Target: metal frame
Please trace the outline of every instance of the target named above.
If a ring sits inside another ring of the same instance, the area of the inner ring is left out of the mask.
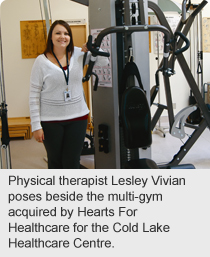
[[[50,22],[49,13],[47,0],[43,0],[43,4],[45,16],[46,25],[47,31],[47,35],[48,35],[50,28]]]
[[[12,166],[11,163],[10,147],[9,142],[10,141],[9,136],[8,128],[7,109],[6,99],[5,88],[4,76],[3,61],[2,41],[1,24],[1,14],[0,17],[0,88],[1,86],[0,95],[1,101],[0,112],[2,127],[2,135],[0,149],[0,168],[3,169],[11,169]]]
[[[189,138],[183,145],[178,152],[168,164],[160,166],[163,168],[168,168],[173,166],[177,166],[185,156],[196,141],[205,129],[206,127],[210,127],[210,113],[205,103],[201,93],[196,82],[186,61],[184,57],[183,52],[175,56],[172,55],[169,60],[169,67],[173,69],[175,60],[177,60],[187,81],[190,88],[197,102],[196,106],[187,108],[182,110],[174,117],[172,102],[172,96],[171,94],[169,76],[164,76],[164,82],[167,106],[163,108],[167,108],[168,112],[170,131],[171,135],[183,139],[184,127],[189,127],[194,130],[194,131]],[[196,16],[198,15],[208,2],[203,0],[197,7],[191,15],[186,19],[186,1],[183,1],[183,14],[181,19],[174,34],[177,32],[182,32],[183,35],[187,35],[193,23]],[[203,118],[199,124],[194,126],[186,123],[185,120],[186,116],[197,108],[198,105],[202,113]],[[162,12],[153,2],[148,2],[148,6],[154,11],[157,17],[161,24],[165,26],[171,31],[166,22]],[[161,105],[157,110],[157,111],[153,118],[152,123],[154,127],[159,115],[161,115],[163,109]],[[180,36],[176,49],[180,49],[184,41]],[[171,38],[172,40],[174,35],[171,32]],[[178,122],[179,127],[175,127]],[[163,61],[159,66],[163,65]]]

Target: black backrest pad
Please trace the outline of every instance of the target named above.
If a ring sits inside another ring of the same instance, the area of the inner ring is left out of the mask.
[[[139,87],[130,87],[125,90],[122,97],[121,110],[121,115],[123,128],[124,138],[126,148],[132,149],[135,148],[141,148],[150,146],[152,142],[151,127],[151,119],[150,108],[144,91]]]
[[[137,65],[133,62],[130,62],[126,63],[125,67],[124,67],[121,81],[119,89],[119,94],[121,97],[123,93],[126,89],[127,85],[127,79],[131,76],[135,76],[138,82],[140,88],[144,90],[140,75]]]

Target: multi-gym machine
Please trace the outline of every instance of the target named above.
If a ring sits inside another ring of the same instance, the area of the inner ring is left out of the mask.
[[[190,16],[186,19],[187,1],[183,1],[183,11],[181,20],[174,34],[173,34],[169,25],[163,13],[155,3],[148,1],[138,1],[139,14],[138,25],[131,25],[130,12],[130,1],[109,1],[105,3],[98,1],[94,3],[90,1],[89,5],[90,9],[90,20],[90,28],[94,28],[96,23],[98,29],[108,27],[99,34],[96,40],[96,47],[99,47],[103,37],[110,33],[115,33],[119,35],[112,35],[111,41],[112,49],[111,54],[112,68],[113,66],[112,79],[113,83],[111,88],[99,88],[97,92],[93,92],[93,102],[94,126],[98,133],[96,133],[95,150],[95,160],[96,168],[124,168],[128,160],[136,160],[143,158],[139,149],[127,149],[124,144],[122,132],[119,117],[119,110],[118,87],[123,68],[126,63],[131,56],[129,56],[129,49],[131,48],[140,71],[143,75],[146,67],[146,75],[149,69],[147,65],[148,55],[148,49],[144,49],[140,57],[143,61],[143,65],[138,63],[138,50],[145,47],[148,48],[148,44],[143,41],[144,36],[144,32],[159,30],[158,26],[151,27],[146,23],[147,18],[146,11],[148,7],[154,11],[165,33],[165,47],[163,55],[163,60],[160,65],[158,72],[162,72],[164,81],[167,105],[165,107],[168,112],[170,131],[171,135],[181,139],[185,137],[184,127],[188,127],[194,130],[192,134],[176,155],[171,162],[161,166],[161,168],[178,168],[180,162],[207,126],[209,127],[210,123],[210,119],[209,112],[203,100],[202,96],[192,75],[183,54],[189,47],[189,41],[186,36],[196,16],[208,2],[204,0]],[[170,87],[170,76],[174,75],[174,63],[177,59],[197,102],[196,105],[182,109],[175,117],[173,112],[172,99]],[[186,119],[191,112],[195,111],[196,108],[200,108],[202,115],[201,123],[196,126],[186,123]],[[159,106],[158,111],[152,119],[152,127],[153,129],[162,112]],[[99,145],[104,139],[109,145],[109,152],[103,153],[103,147]],[[149,84],[149,80],[142,79],[147,95],[150,91],[148,88]],[[180,166],[183,168],[193,168],[193,165]],[[148,146],[141,151],[148,153]],[[139,34],[138,40],[132,34]],[[182,47],[184,41],[187,45]],[[133,83],[132,78],[129,84]],[[118,26],[111,27],[113,24]],[[149,38],[146,32],[146,38]],[[151,99],[155,99],[152,95]],[[102,137],[106,134],[106,138]],[[149,102],[151,97],[148,97]],[[106,15],[106,19],[103,15]],[[150,156],[145,157],[150,158]]]
[[[156,25],[152,26],[147,24],[146,20],[148,19],[147,14],[147,1],[137,1],[138,16],[136,25],[131,25],[130,12],[130,1],[89,1],[90,32],[95,29],[102,30],[97,37],[95,43],[95,48],[99,48],[100,44],[106,35],[111,34],[110,51],[111,56],[112,78],[112,83],[111,87],[98,87],[97,93],[93,91],[93,108],[95,135],[95,166],[97,169],[104,168],[125,168],[127,161],[143,159],[150,160],[150,148],[148,144],[142,151],[139,147],[126,147],[124,140],[125,133],[119,117],[120,116],[119,109],[120,97],[119,99],[120,90],[117,85],[121,83],[125,65],[129,60],[134,58],[138,68],[141,72],[141,79],[149,103],[150,94],[149,71],[149,50],[148,31],[160,31],[165,34],[164,65],[166,71],[169,53],[169,44],[170,32],[163,26]],[[128,77],[128,84],[133,86],[136,82],[134,76]],[[130,107],[137,109],[142,108],[141,103],[137,106]],[[146,135],[140,134],[142,139]],[[148,130],[149,132],[151,136],[151,130]],[[106,148],[106,152],[102,150]],[[141,141],[139,137],[138,141]]]

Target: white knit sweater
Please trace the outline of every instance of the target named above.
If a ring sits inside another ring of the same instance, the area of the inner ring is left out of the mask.
[[[41,121],[51,121],[66,120],[84,116],[90,112],[85,101],[83,90],[82,80],[83,74],[83,58],[84,52],[81,52],[81,48],[74,47],[74,52],[70,60],[69,71],[69,79],[68,88],[71,93],[71,101],[64,101],[64,92],[67,87],[62,69],[48,60],[44,54],[38,56],[35,61],[32,70],[30,81],[30,96],[29,100],[30,110],[31,123],[32,127],[32,132],[41,129]],[[106,66],[108,63],[108,58],[102,57],[97,57],[96,65],[101,66]],[[87,56],[86,62],[88,64],[90,55]]]

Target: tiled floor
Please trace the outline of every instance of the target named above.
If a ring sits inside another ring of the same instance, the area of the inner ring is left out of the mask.
[[[10,144],[12,165],[12,169],[46,169],[48,164],[44,160],[46,153],[43,145],[36,142],[33,138],[29,140],[12,140]],[[156,131],[153,134],[152,155],[152,159],[159,164],[166,163],[172,160],[173,156],[177,153],[182,145],[182,143],[179,139],[172,137],[168,131],[167,127],[167,123],[162,123],[161,126],[165,127],[165,133],[167,135],[163,138],[162,134]],[[184,158],[181,163],[182,164],[190,163],[194,165],[196,169],[210,169],[210,133],[209,129],[206,129],[199,138]],[[94,169],[94,155],[81,156],[81,164],[90,169]],[[186,130],[187,134],[189,132]]]

